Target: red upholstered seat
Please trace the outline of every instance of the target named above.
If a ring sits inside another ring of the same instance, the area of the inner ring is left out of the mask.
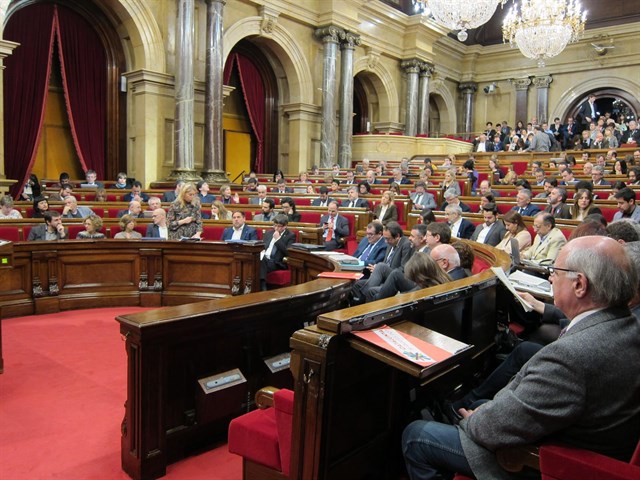
[[[292,390],[283,389],[275,392],[273,396],[273,408],[258,409],[236,418],[229,424],[228,447],[230,452],[240,455],[247,461],[254,462],[282,473],[285,477],[289,475],[290,467],[294,394]]]
[[[291,274],[290,270],[275,270],[267,274],[266,281],[267,285],[280,287],[290,285],[291,283]]]

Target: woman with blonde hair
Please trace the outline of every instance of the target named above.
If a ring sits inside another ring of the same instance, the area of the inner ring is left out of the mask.
[[[512,255],[511,242],[512,239],[516,239],[518,243],[519,251],[522,251],[531,245],[532,241],[531,235],[526,226],[521,215],[515,211],[511,210],[503,215],[502,219],[505,225],[506,232],[501,242],[495,247],[511,255]]]
[[[459,185],[456,179],[456,168],[452,168],[447,170],[444,175],[444,179],[440,186],[443,193],[450,189],[453,189],[459,197],[461,194],[461,190]]]
[[[114,237],[114,239],[139,239],[143,237],[139,232],[135,231],[136,220],[134,216],[128,214],[124,214],[120,219],[119,224],[121,228],[121,232],[118,232]]]
[[[200,203],[197,198],[198,191],[193,183],[187,182],[182,185],[176,199],[171,205],[167,214],[168,236],[169,240],[178,240],[182,238],[189,238],[200,239],[202,232],[202,216]]]
[[[394,204],[394,194],[390,191],[386,191],[382,194],[380,203],[375,207],[373,215],[374,215],[374,219],[378,219],[384,225],[390,221],[398,221],[398,215],[397,208]]]
[[[76,239],[104,239],[105,237],[104,233],[100,232],[100,230],[103,226],[103,222],[102,218],[94,214],[91,214],[85,218],[83,222],[85,229],[84,231],[81,231],[77,234]]]

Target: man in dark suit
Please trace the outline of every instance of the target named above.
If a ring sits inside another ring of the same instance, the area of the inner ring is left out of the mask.
[[[516,196],[516,206],[513,207],[512,210],[517,212],[523,216],[534,216],[541,211],[537,206],[532,204],[531,201],[532,194],[530,190],[526,189],[521,189]]]
[[[572,117],[568,117],[566,125],[565,124],[562,130],[563,132],[563,143],[562,141],[563,148],[567,149],[572,145],[572,141],[575,135],[580,134],[580,126],[575,123],[574,122]]]
[[[582,130],[589,130],[589,124],[592,122],[596,122],[599,114],[597,106],[595,102],[597,96],[590,94],[587,100],[581,104],[575,117],[578,124],[582,125]]]
[[[412,183],[403,174],[401,169],[399,168],[394,168],[392,174],[392,176],[388,181],[389,184],[396,183],[400,185],[401,184],[407,184]]]
[[[293,193],[293,188],[289,187],[286,186],[286,180],[283,178],[278,178],[276,186],[272,190],[273,193],[281,193],[281,194],[285,193],[290,194],[288,193]]]
[[[547,198],[548,205],[544,211],[553,215],[557,219],[571,219],[572,215],[569,207],[566,203],[567,199],[567,193],[565,189],[557,187],[552,189]]]
[[[177,196],[178,193],[182,185],[183,183],[184,185],[184,180],[177,180],[173,191],[168,191],[163,194],[162,201],[163,202],[171,203],[176,200]]]
[[[315,199],[311,202],[311,206],[328,206],[331,201],[333,201],[333,200],[328,194],[329,190],[326,186],[322,186],[319,190],[319,197]]]
[[[120,218],[126,214],[130,215],[135,218],[143,218],[143,214],[141,204],[138,200],[133,200],[129,202],[129,208],[125,210],[120,210],[117,214],[117,218]]]
[[[498,210],[496,204],[490,203],[482,207],[484,221],[485,222],[477,226],[471,237],[471,240],[493,246],[498,245],[503,238],[506,232],[505,226],[502,221],[498,221]]]
[[[50,210],[43,213],[44,224],[38,225],[32,228],[27,239],[29,241],[44,241],[63,240],[68,239],[68,229],[63,226],[61,214],[58,211]]]
[[[448,205],[445,209],[445,214],[447,217],[449,225],[451,229],[451,235],[457,237],[457,238],[470,239],[476,229],[472,222],[462,217],[462,211],[459,205]]]
[[[628,462],[637,443],[637,428],[640,417],[640,379],[636,367],[640,361],[640,322],[631,314],[627,305],[638,290],[638,276],[623,246],[611,238],[587,236],[574,239],[560,252],[550,278],[554,287],[554,303],[571,321],[559,338],[536,353],[520,370],[506,387],[475,411],[468,411],[458,427],[423,421],[414,422],[405,429],[403,436],[403,451],[410,478],[437,478],[439,472],[454,471],[468,476],[497,479],[513,477],[498,464],[496,452],[504,448],[550,442],[588,450]]]
[[[138,181],[134,181],[131,188],[131,191],[123,197],[123,201],[129,202],[133,200],[139,201],[140,203],[147,202],[150,197],[142,191],[142,184]]]
[[[347,191],[347,199],[343,201],[341,206],[344,208],[364,208],[369,209],[369,205],[368,201],[359,198],[358,192],[358,188],[355,186],[350,186]]]
[[[277,214],[273,221],[273,229],[265,232],[263,240],[265,245],[265,249],[263,255],[261,255],[260,276],[260,282],[261,290],[266,290],[266,278],[268,273],[277,270],[286,270],[288,267],[284,260],[288,253],[288,249],[295,239],[295,234],[287,229],[288,219],[286,215],[282,214]]]
[[[344,247],[344,237],[349,236],[349,224],[347,219],[339,214],[338,202],[332,199],[327,208],[327,213],[321,217],[320,223],[323,229],[323,235],[325,250],[329,251]]]
[[[433,260],[450,276],[452,280],[457,280],[467,278],[468,275],[464,268],[460,265],[460,256],[454,247],[449,244],[442,244],[433,248],[430,253]]]
[[[478,138],[474,140],[473,145],[473,152],[493,152],[494,148],[493,143],[487,139],[487,134],[481,133]]]
[[[597,165],[593,167],[591,176],[592,178],[592,184],[595,186],[607,186],[612,184],[608,180],[604,179],[604,174],[605,172],[603,166]]]
[[[146,231],[145,238],[149,238],[168,239],[168,228],[166,222],[166,214],[165,210],[161,208],[156,208],[158,209],[153,210],[151,217],[154,223],[149,224]]]
[[[232,227],[225,228],[222,235],[221,240],[226,241],[232,240],[237,241],[257,241],[258,237],[256,229],[245,224],[246,221],[244,212],[240,211],[234,211],[232,215]]]
[[[638,129],[638,123],[634,120],[629,121],[627,132],[626,130],[621,138],[621,144],[640,144],[640,129]]]
[[[379,221],[368,223],[366,230],[366,235],[361,241],[352,256],[357,258],[365,263],[365,267],[372,266],[384,260],[387,246],[386,242],[383,236],[383,226]],[[365,268],[363,271],[363,275],[368,278],[370,274],[370,268]]]

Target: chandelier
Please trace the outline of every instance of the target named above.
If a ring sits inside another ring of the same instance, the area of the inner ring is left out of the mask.
[[[457,37],[459,41],[463,42],[468,38],[467,29],[471,29],[479,27],[489,21],[493,15],[498,5],[502,5],[508,0],[413,0],[413,3],[415,11],[422,11],[423,15],[432,15],[436,22],[452,30],[459,30]]]
[[[520,10],[515,4],[506,17],[503,24],[503,37],[505,42],[509,42],[512,47],[517,46],[525,57],[538,60],[538,67],[545,67],[544,59],[554,57],[563,51],[568,43],[576,41],[583,32],[586,19],[586,12],[581,13],[581,6],[578,0],[522,0]]]

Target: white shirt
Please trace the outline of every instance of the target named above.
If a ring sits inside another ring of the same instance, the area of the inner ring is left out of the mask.
[[[494,224],[488,225],[486,223],[483,225],[483,229],[480,232],[478,236],[476,241],[479,243],[485,243],[485,240],[491,228]]]
[[[160,238],[167,239],[168,239],[168,227],[166,226],[158,226],[159,234]]]
[[[595,309],[586,311],[581,313],[574,317],[564,331],[566,332],[582,320],[594,313],[595,313],[605,309],[603,308],[597,308]]]
[[[451,235],[457,237],[458,237],[459,228],[460,228],[462,220],[462,218],[459,218],[455,223],[451,224],[450,223]]]
[[[244,224],[243,226],[238,229],[237,230],[234,226],[233,229],[232,239],[235,240],[240,240],[242,235],[242,230],[243,232]]]

